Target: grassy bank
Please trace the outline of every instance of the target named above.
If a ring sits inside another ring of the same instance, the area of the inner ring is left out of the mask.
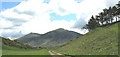
[[[54,50],[63,54],[76,55],[117,55],[118,53],[118,23],[115,24],[103,27],[100,27],[92,31],[91,31],[85,35],[77,39],[70,42],[63,46],[59,48],[58,48]],[[120,25],[120,22],[119,23]]]

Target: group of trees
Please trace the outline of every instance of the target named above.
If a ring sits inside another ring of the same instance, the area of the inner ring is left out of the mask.
[[[103,12],[101,12],[97,15],[94,17],[93,15],[88,22],[88,24],[87,24],[82,28],[84,29],[88,29],[89,31],[101,26],[106,25],[108,25],[112,23],[120,21],[119,18],[120,20],[120,2],[119,0],[118,4],[114,5],[116,6],[108,7],[110,8],[106,9],[107,8],[103,9]],[[114,20],[116,21],[113,21]]]

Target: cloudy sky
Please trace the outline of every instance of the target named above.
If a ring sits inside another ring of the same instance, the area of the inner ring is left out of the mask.
[[[31,32],[43,34],[49,31],[54,30],[58,28],[63,28],[69,30],[75,31],[80,33],[83,34],[87,31],[84,30],[81,30],[81,29],[87,22],[92,15],[95,15],[102,11],[102,9],[107,8],[110,6],[115,5],[119,0],[87,0],[0,0],[1,7],[0,10],[0,36],[5,37],[12,38],[12,39],[20,37]]]

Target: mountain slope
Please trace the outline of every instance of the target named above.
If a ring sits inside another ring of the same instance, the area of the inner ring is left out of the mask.
[[[66,30],[61,28],[54,30],[44,34],[37,36],[32,37],[31,38],[31,34],[27,34],[29,35],[24,36],[21,38],[20,38],[16,40],[22,43],[28,44],[32,46],[43,47],[48,48],[49,47],[50,48],[59,46],[64,44],[71,40],[75,39],[77,37],[81,36],[81,34],[71,31]],[[27,40],[26,38],[26,36],[28,37],[29,36],[30,36]],[[22,39],[22,40],[21,41],[21,39]]]
[[[16,41],[21,42],[21,43],[30,45],[34,46],[38,45],[36,44],[36,40],[38,40],[41,35],[41,34],[34,33],[30,33],[18,39],[16,39]]]
[[[35,40],[32,38],[39,36],[40,36],[40,34],[34,33],[30,33],[26,35],[18,39],[22,41],[29,40]]]
[[[16,56],[14,56],[14,55],[49,55],[49,53],[48,52],[49,50],[48,49],[37,49],[35,47],[32,47],[28,45],[22,44],[13,40],[10,40],[2,37],[0,37],[0,42],[2,42],[2,44],[0,45],[0,49],[2,47],[2,51],[0,50],[2,52],[2,57],[4,57],[4,55],[13,55],[13,57],[16,57]],[[42,56],[42,57],[49,57],[49,56]],[[9,56],[7,56],[7,57],[9,57]],[[2,45],[2,46],[1,45]],[[6,57],[6,56],[5,57]]]
[[[27,49],[35,49],[35,47],[34,47],[20,43],[16,41],[8,39],[1,37],[0,36],[0,40],[2,41],[2,48],[5,49],[10,49],[10,47],[16,48]]]
[[[63,54],[76,55],[118,55],[118,24],[120,24],[120,21],[119,23],[115,23],[115,24],[103,27],[100,27],[92,31],[91,31],[83,36],[72,41],[63,46],[56,49],[54,50]]]

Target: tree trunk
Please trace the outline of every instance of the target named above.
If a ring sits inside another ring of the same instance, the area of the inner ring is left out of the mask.
[[[116,17],[116,23],[117,21],[117,15]]]

